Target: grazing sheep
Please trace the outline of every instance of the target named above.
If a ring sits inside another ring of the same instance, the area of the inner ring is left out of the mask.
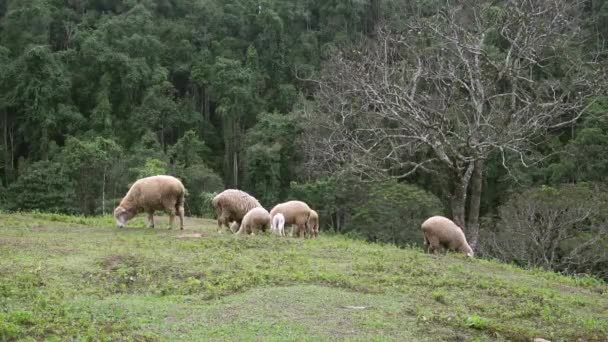
[[[312,210],[311,210],[309,218],[307,223],[308,233],[312,239],[318,237],[319,231],[319,217],[316,211]]]
[[[139,213],[144,212],[148,213],[149,227],[154,228],[153,213],[158,210],[165,210],[169,215],[169,229],[173,227],[174,216],[178,213],[180,220],[180,229],[183,230],[184,212],[184,202],[187,192],[181,181],[175,177],[163,175],[158,175],[137,180],[132,186],[120,203],[114,210],[114,216],[119,228],[123,228],[129,220]]]
[[[308,219],[310,215],[311,210],[309,206],[305,203],[300,201],[289,201],[277,205],[272,209],[270,213],[271,219],[274,219],[274,216],[279,213],[283,214],[285,220],[285,224],[288,225],[294,224],[297,226],[296,233],[298,237],[303,237],[307,229],[307,225]],[[293,231],[292,234],[293,237]]]
[[[285,219],[283,214],[279,213],[273,217],[271,226],[271,230],[272,232],[276,232],[279,236],[285,236],[284,229],[285,223]]]
[[[463,253],[470,257],[474,255],[473,251],[467,242],[466,238],[460,227],[457,226],[454,222],[447,218],[440,216],[433,216],[422,223],[421,227],[424,234],[425,241],[424,241],[426,252],[437,253],[441,247],[457,252]]]
[[[259,229],[265,232],[269,228],[270,224],[270,216],[267,210],[262,207],[257,207],[252,209],[243,217],[242,222],[238,231],[237,234],[251,234],[255,235]]]
[[[243,191],[235,189],[227,189],[214,197],[212,200],[212,204],[215,209],[218,223],[218,233],[224,225],[233,232],[237,230],[243,218],[249,210],[257,207],[261,207],[261,204],[254,197]],[[234,221],[237,222],[236,230],[233,230],[229,224]]]

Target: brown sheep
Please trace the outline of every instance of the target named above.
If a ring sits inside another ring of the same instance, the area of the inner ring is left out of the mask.
[[[235,232],[246,214],[250,210],[257,207],[261,207],[261,204],[254,197],[243,191],[235,189],[227,189],[214,197],[212,200],[212,204],[215,209],[218,223],[218,231],[219,233],[224,225],[231,231]],[[237,222],[237,225],[231,227],[230,222]],[[235,231],[231,228],[236,227]]]
[[[295,224],[297,227],[295,232],[298,237],[303,237],[307,229],[307,224],[311,211],[310,207],[306,203],[299,201],[289,201],[277,205],[270,211],[271,221],[277,213],[282,213],[285,219],[285,225],[290,225]],[[292,234],[293,237],[293,231]]]
[[[267,210],[262,207],[257,207],[252,209],[244,216],[241,224],[237,234],[251,234],[255,235],[259,229],[265,232],[270,226],[270,216]]]
[[[158,175],[137,180],[132,186],[120,203],[114,210],[114,216],[119,228],[123,228],[129,220],[139,213],[144,212],[148,213],[149,227],[154,228],[154,222],[153,215],[156,210],[165,210],[169,215],[169,229],[173,227],[174,216],[178,213],[180,221],[180,229],[183,230],[184,212],[184,203],[187,192],[181,181],[175,177],[163,175]]]
[[[441,216],[433,216],[422,223],[421,227],[424,235],[424,241],[426,252],[437,253],[442,247],[452,251],[463,253],[470,257],[474,255],[473,251],[469,245],[463,232],[452,220]]]
[[[316,211],[315,210],[311,210],[309,218],[307,224],[308,233],[312,239],[318,237],[319,231],[319,217]]]

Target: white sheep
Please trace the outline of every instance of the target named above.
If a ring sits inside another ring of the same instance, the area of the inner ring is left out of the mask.
[[[280,236],[285,236],[284,230],[285,222],[285,218],[283,214],[279,213],[277,213],[273,218],[272,220],[271,231],[278,234]]]
[[[426,252],[437,253],[442,247],[449,250],[463,253],[470,257],[474,257],[474,252],[467,242],[466,238],[461,228],[456,225],[452,220],[441,216],[433,216],[422,223],[421,227],[424,235],[424,241]]]

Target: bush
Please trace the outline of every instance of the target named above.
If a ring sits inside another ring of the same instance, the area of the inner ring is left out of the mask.
[[[203,164],[196,164],[179,170],[177,175],[182,181],[188,191],[188,195],[186,199],[186,210],[189,215],[197,215],[195,216],[207,215],[204,211],[206,196],[207,193],[220,192],[223,188],[223,182],[220,176],[207,167]]]
[[[369,191],[360,205],[354,208],[352,220],[347,229],[359,231],[371,241],[388,242],[398,245],[418,244],[422,243],[420,225],[427,217],[443,213],[441,201],[435,196],[415,186],[394,181],[385,182],[369,185]]]
[[[9,186],[7,197],[8,201],[7,205],[10,210],[35,210],[66,213],[74,213],[75,195],[73,182],[71,182],[61,164],[57,162],[47,161],[40,161],[32,164],[27,167],[16,181]]]
[[[608,261],[608,193],[597,187],[587,184],[578,184],[555,187],[542,186],[544,187],[530,189],[514,196],[499,209],[499,217],[496,224],[484,230],[481,235],[482,249],[484,253],[508,262],[512,262],[529,267],[538,267],[570,274],[593,274],[608,279],[607,267]]]

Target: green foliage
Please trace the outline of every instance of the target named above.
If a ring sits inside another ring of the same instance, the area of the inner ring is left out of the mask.
[[[605,176],[608,172],[608,159],[605,155],[605,152],[608,148],[608,117],[605,115],[608,110],[608,98],[601,98],[591,105],[585,117],[580,126],[576,131],[576,136],[566,144],[563,152],[559,155],[559,159],[548,166],[546,170],[548,181],[552,184],[558,184],[564,182],[579,182],[583,181],[592,182],[600,182],[605,180]]]
[[[186,209],[189,215],[202,215],[205,200],[204,193],[219,191],[223,189],[223,182],[220,176],[219,176],[203,162],[210,155],[210,151],[203,141],[199,140],[195,132],[191,130],[184,134],[170,149],[169,153],[172,159],[176,175],[181,179],[188,190],[189,194],[186,204]]]
[[[466,325],[469,327],[480,330],[483,330],[488,328],[490,324],[490,322],[486,319],[476,315],[468,317],[467,316]]]
[[[183,169],[179,169],[177,174],[183,181],[190,195],[188,197],[186,201],[186,209],[188,214],[200,216],[209,213],[204,211],[206,198],[205,195],[210,192],[218,192],[224,189],[223,181],[220,176],[203,164],[195,164]]]
[[[169,154],[173,158],[173,163],[180,168],[187,168],[193,165],[204,162],[202,161],[209,157],[210,151],[203,141],[201,141],[193,130],[188,130],[171,148]]]
[[[167,174],[168,169],[168,165],[165,161],[153,158],[154,159],[148,159],[142,167],[132,169],[136,172],[138,180],[140,178],[158,175],[163,175]]]
[[[212,204],[212,199],[218,194],[214,192],[203,192],[201,195],[201,203],[202,201],[200,212],[202,217],[212,218],[216,216],[215,210]]]
[[[308,203],[311,207],[317,211],[320,217],[320,227],[328,227],[338,208],[338,185],[335,180],[327,179],[317,179],[317,180],[305,183],[291,182],[290,187],[290,193],[289,198],[298,199]]]
[[[417,244],[421,242],[420,224],[427,218],[434,215],[442,214],[442,206],[440,201],[433,195],[413,185],[391,181],[383,183],[371,184],[367,193],[358,206],[354,208],[350,229],[360,232],[368,239],[372,241],[389,242],[400,245]]]
[[[52,212],[73,212],[75,203],[74,185],[71,181],[66,172],[60,163],[51,161],[40,161],[27,166],[16,182],[12,183],[7,190],[7,194],[8,200],[7,207],[12,210],[42,210]]]

